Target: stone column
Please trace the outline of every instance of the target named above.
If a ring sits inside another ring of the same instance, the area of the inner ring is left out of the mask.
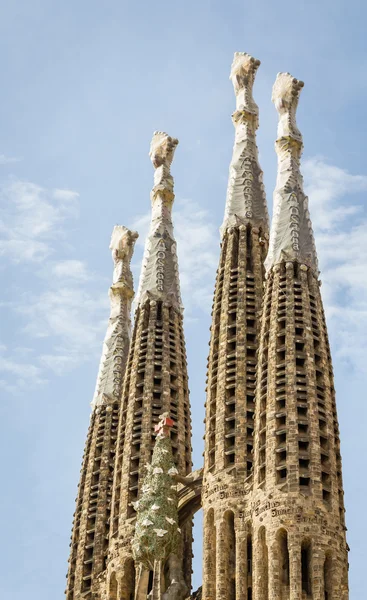
[[[312,591],[312,600],[325,600],[324,579],[324,571],[325,553],[320,549],[316,545],[312,544],[311,549],[311,553],[310,575]]]
[[[247,537],[246,530],[236,531],[236,600],[247,600],[248,596],[247,592],[248,586],[248,573],[247,550]]]
[[[269,560],[268,592],[269,600],[280,600],[280,579],[279,556],[279,547],[277,541],[274,539],[268,544]]]
[[[290,600],[302,600],[302,583],[301,560],[301,547],[298,538],[294,537],[290,535],[288,538],[289,560],[290,578]]]
[[[203,599],[208,600],[215,600],[216,596],[216,556],[217,550],[216,529],[214,513],[214,509],[210,508],[204,515],[204,521],[205,525],[204,530],[203,555]]]
[[[228,569],[226,560],[227,548],[226,537],[227,525],[223,517],[218,524],[217,527],[218,534],[217,535],[216,558],[216,588],[218,600],[227,600],[228,596]]]

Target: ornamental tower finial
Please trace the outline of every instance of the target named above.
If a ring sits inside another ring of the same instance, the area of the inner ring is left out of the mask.
[[[174,197],[174,183],[170,168],[178,140],[163,132],[155,132],[152,139],[149,155],[155,169],[154,178],[154,186],[151,193],[152,211],[150,230],[146,242],[145,251],[136,303],[138,305],[145,301],[148,297],[155,300],[167,301],[177,309],[182,310],[179,281],[177,255],[171,214]]]
[[[257,69],[261,62],[246,53],[236,52],[233,60],[230,77],[232,81],[236,97],[236,109],[232,116],[235,129],[235,142],[229,172],[229,178],[224,219],[221,229],[222,238],[228,227],[242,223],[251,223],[266,230],[268,229],[268,215],[264,190],[262,180],[262,172],[258,162],[258,151],[256,143],[256,131],[258,127],[259,117],[258,107],[253,98],[252,91]]]
[[[317,256],[311,222],[308,209],[308,199],[303,192],[303,180],[300,170],[300,159],[303,147],[302,136],[296,124],[296,113],[300,92],[304,84],[287,73],[279,73],[273,88],[272,99],[279,115],[278,132],[278,138],[275,144],[275,148],[278,156],[278,170],[276,186],[274,193],[274,201],[273,220],[271,229],[268,255],[265,262],[267,272],[276,264],[285,261],[293,261],[310,266],[317,275],[318,271]]]
[[[118,225],[113,228],[110,246],[114,263],[113,282],[109,292],[111,311],[107,330],[103,345],[103,349],[92,406],[94,410],[99,405],[113,403],[120,400],[123,379],[129,347],[131,326],[131,320],[130,316],[132,300],[134,294],[133,287],[133,280],[130,265],[135,243],[139,235],[123,226]]]

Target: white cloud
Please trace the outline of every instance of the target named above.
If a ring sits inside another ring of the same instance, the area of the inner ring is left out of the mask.
[[[356,196],[354,202],[350,200],[351,195],[367,190],[367,175],[353,175],[316,157],[305,161],[304,169],[306,190],[310,198],[310,210],[315,232],[316,243],[320,262],[321,277],[323,284],[322,291],[334,353],[349,366],[361,371],[366,371],[365,357],[367,350],[367,343],[364,332],[367,328],[367,276],[366,272],[367,256],[367,218],[365,209],[360,198]]]
[[[54,290],[50,289],[35,298],[29,297],[23,303],[18,306],[17,310],[28,318],[28,323],[23,330],[34,338],[55,338],[70,350],[77,351],[87,355],[100,339],[102,325],[106,326],[104,318],[108,302],[107,294],[101,297],[97,294],[93,294],[82,288],[76,287],[58,287]]]
[[[68,222],[78,216],[78,192],[66,189],[47,189],[33,183],[15,180],[0,185],[1,210],[0,215],[0,253],[25,274],[25,281],[34,281],[34,276],[38,277],[38,283],[24,288],[11,302],[5,301],[1,304],[2,309],[15,311],[20,318],[13,335],[16,339],[17,335],[28,336],[27,347],[10,348],[0,359],[0,386],[8,392],[15,392],[24,389],[25,385],[39,385],[44,382],[47,373],[51,371],[60,375],[86,361],[101,351],[101,344],[108,317],[108,299],[107,292],[102,296],[96,291],[97,283],[94,277],[92,290],[87,264],[75,258],[63,258],[61,242],[66,239]],[[56,253],[60,260],[51,260]]]
[[[48,274],[51,274],[57,278],[57,280],[63,279],[65,280],[86,281],[90,279],[87,267],[85,263],[79,260],[70,259],[68,260],[61,260],[50,265],[48,270]]]
[[[0,165],[2,165],[13,164],[21,161],[21,159],[20,158],[12,157],[7,157],[6,155],[2,154],[0,154]]]
[[[46,382],[42,369],[34,364],[19,361],[15,352],[13,356],[0,356],[0,378],[0,387],[11,393],[26,389],[28,387],[33,387],[41,385]]]
[[[186,312],[190,319],[195,318],[194,312],[197,308],[210,313],[214,288],[214,277],[219,255],[219,233],[211,221],[208,211],[204,210],[195,202],[188,200],[177,200],[174,205],[172,215],[177,246],[180,278],[182,297]],[[146,237],[149,230],[150,212],[134,221],[132,228],[139,232],[138,245],[144,247]],[[134,272],[139,275],[140,268],[134,263]]]
[[[311,215],[315,228],[321,229],[329,231],[333,229],[337,226],[346,222],[347,218],[360,213],[362,207],[358,205],[353,205],[348,203],[348,196],[358,192],[367,190],[367,176],[361,175],[352,175],[345,170],[329,164],[321,157],[312,157],[304,161],[303,166],[303,171],[307,185],[307,192],[311,201]]]
[[[29,182],[15,180],[0,186],[0,201],[2,207],[0,211],[0,233],[3,237],[0,241],[0,254],[8,257],[15,263],[42,261],[53,252],[53,242],[62,235],[61,225],[69,218],[75,218],[78,213],[78,194],[69,190],[50,190]]]

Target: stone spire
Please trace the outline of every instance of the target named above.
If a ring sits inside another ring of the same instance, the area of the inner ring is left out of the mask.
[[[122,384],[129,346],[131,329],[131,321],[130,317],[133,294],[133,280],[130,265],[135,243],[138,235],[125,227],[117,225],[113,230],[110,246],[114,263],[113,283],[109,291],[111,307],[111,312],[104,343],[95,392],[92,404],[93,409],[103,404],[109,404],[120,400],[122,389]]]
[[[151,193],[152,211],[150,230],[146,242],[139,288],[136,301],[137,305],[142,304],[148,298],[156,300],[169,301],[172,305],[181,310],[181,302],[176,245],[171,214],[174,197],[174,185],[173,178],[170,172],[170,168],[178,140],[163,132],[155,132],[152,139],[149,155],[155,169],[154,178],[154,186]]]
[[[174,463],[180,476],[186,477],[192,471],[191,450],[191,419],[182,308],[180,297],[176,250],[171,217],[173,198],[173,180],[170,174],[170,167],[177,141],[166,134],[158,132],[153,135],[150,154],[155,170],[154,187],[152,191],[152,220],[146,246],[133,329],[121,401],[113,485],[110,538],[106,573],[109,597],[114,598],[116,580],[119,598],[130,600],[134,593],[133,576],[135,565],[131,544],[134,534],[137,504],[144,495],[143,487],[146,474],[146,465],[151,463],[154,446],[154,431],[162,413],[168,413],[174,421],[170,436]],[[179,561],[188,589],[191,585],[192,535],[192,524],[190,519],[181,525],[183,549]],[[159,578],[155,577],[152,589],[148,577],[147,592],[159,593]],[[173,571],[178,567],[171,564],[167,567]]]
[[[224,219],[221,229],[222,238],[228,226],[237,225],[250,222],[254,225],[268,230],[268,214],[265,195],[262,180],[263,175],[258,162],[258,151],[256,143],[256,131],[258,127],[258,107],[253,98],[252,91],[255,77],[260,61],[245,53],[236,52],[233,60],[230,77],[232,81],[236,97],[236,109],[232,116],[235,129],[235,140],[232,159],[229,171],[229,178]]]
[[[236,515],[245,515],[252,504],[253,472],[253,443],[256,375],[258,363],[257,352],[259,345],[260,323],[265,275],[263,264],[267,251],[268,229],[268,216],[262,181],[262,173],[258,163],[255,133],[258,126],[258,109],[252,97],[252,87],[259,62],[245,53],[235,53],[231,74],[237,100],[237,109],[233,116],[236,133],[235,145],[231,164],[224,222],[221,229],[222,243],[213,303],[207,386],[206,391],[205,446],[202,502],[204,525],[203,574],[203,598],[227,600],[252,597],[251,563],[252,559],[251,524]]]
[[[294,120],[299,94],[303,84],[288,74],[279,74],[273,89],[273,98],[279,113],[278,139],[276,145],[279,161],[274,213],[267,266],[268,272],[265,285],[257,361],[254,442],[253,492],[250,500],[255,508],[251,513],[254,596],[257,600],[285,598],[293,600],[348,600],[348,547],[346,542],[342,474],[339,433],[332,362],[318,275],[315,247],[299,167],[302,139]]]
[[[111,312],[104,344],[94,398],[92,404],[93,409],[84,453],[73,524],[66,594],[67,600],[90,600],[97,592],[99,577],[106,567],[112,489],[112,483],[115,461],[115,446],[117,435],[119,413],[121,406],[122,382],[124,377],[130,341],[130,313],[133,294],[133,283],[130,267],[130,263],[137,234],[122,226],[114,226],[110,246],[114,263],[113,282],[109,292],[111,303]]]
[[[266,271],[270,270],[272,266],[283,261],[296,261],[311,267],[317,275],[318,265],[313,233],[308,208],[308,199],[303,192],[303,180],[300,170],[300,159],[303,147],[302,136],[296,124],[296,113],[300,92],[304,84],[287,73],[279,73],[273,87],[272,98],[279,115],[278,136],[275,146],[278,157],[278,170],[276,187],[274,193],[274,207],[268,254],[265,263]]]

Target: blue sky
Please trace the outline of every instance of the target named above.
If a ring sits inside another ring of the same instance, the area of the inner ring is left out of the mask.
[[[228,76],[234,51],[247,51],[262,61],[253,92],[260,109],[259,150],[270,209],[276,174],[275,141],[277,116],[271,101],[271,87],[278,71],[289,71],[304,82],[297,119],[305,141],[303,169],[319,255],[324,298],[333,353],[342,446],[350,560],[351,599],[364,600],[367,527],[365,512],[366,401],[367,249],[367,170],[365,158],[367,77],[366,10],[363,1],[265,1],[221,0],[141,2],[83,0],[58,2],[50,0],[0,0],[0,71],[1,75],[0,148],[0,207],[1,303],[0,366],[2,482],[0,509],[2,531],[0,597],[15,600],[62,600],[74,501],[102,343],[109,313],[107,292],[113,273],[108,241],[114,224],[138,227],[141,236],[133,259],[136,287],[149,211],[153,172],[148,153],[153,130],[164,130],[180,140],[172,168],[176,183],[174,214],[181,272],[193,418],[195,466],[201,466],[204,393],[212,296],[233,136],[231,117],[236,102]],[[196,534],[195,583],[200,580],[200,530]]]

